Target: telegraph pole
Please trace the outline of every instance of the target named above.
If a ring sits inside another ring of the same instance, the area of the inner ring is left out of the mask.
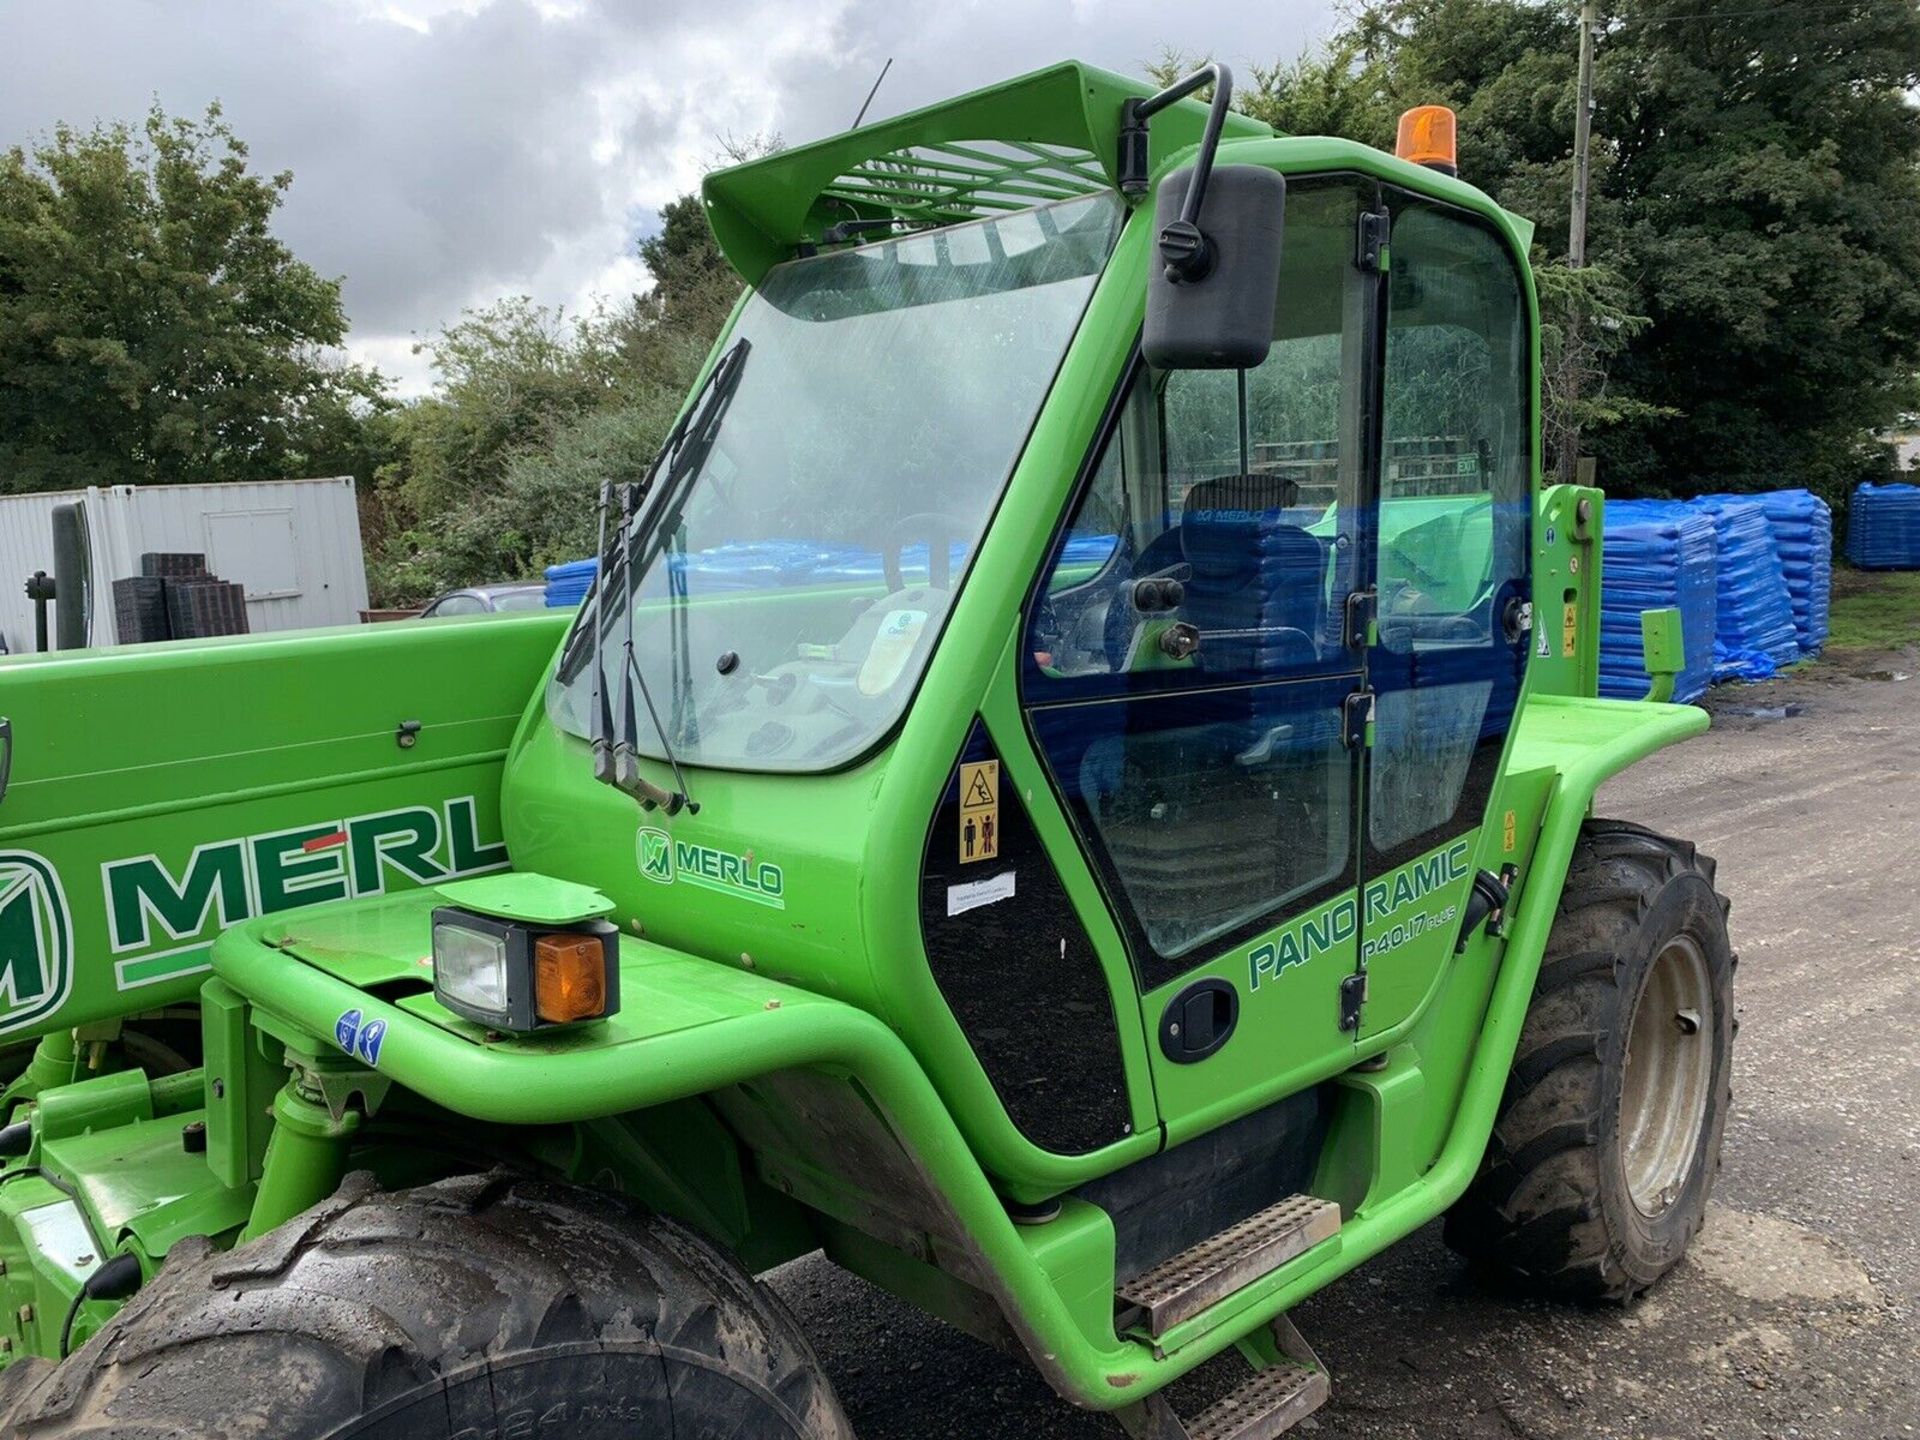
[[[1597,25],[1596,0],[1581,0],[1577,98],[1574,146],[1574,169],[1568,249],[1569,266],[1575,270],[1586,267],[1586,226],[1589,190],[1595,30]],[[1567,429],[1558,457],[1558,474],[1562,483],[1574,483],[1578,470],[1579,428],[1573,412],[1580,398],[1581,364],[1579,353],[1582,341],[1580,317],[1577,309],[1569,316],[1564,355],[1563,402],[1567,408]]]
[[[1584,268],[1586,261],[1586,223],[1589,187],[1591,124],[1593,104],[1594,35],[1597,22],[1595,0],[1582,0],[1579,23],[1578,93],[1574,147],[1574,175],[1569,240],[1569,263],[1572,268]]]

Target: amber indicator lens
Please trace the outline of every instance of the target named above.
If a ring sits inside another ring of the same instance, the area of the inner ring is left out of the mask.
[[[539,1019],[547,1023],[562,1024],[599,1017],[606,1012],[608,995],[607,968],[610,961],[608,945],[600,935],[563,933],[538,936],[534,945],[535,1009]]]

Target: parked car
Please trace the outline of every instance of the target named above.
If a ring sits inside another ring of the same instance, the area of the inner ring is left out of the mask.
[[[438,618],[452,616],[539,609],[545,606],[545,586],[540,583],[515,583],[469,587],[449,592],[436,598],[420,611],[420,618]]]

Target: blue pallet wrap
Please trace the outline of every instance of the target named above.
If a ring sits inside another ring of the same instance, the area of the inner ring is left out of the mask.
[[[1600,653],[1600,694],[1612,698],[1644,698],[1650,683],[1644,664],[1640,615],[1648,609],[1679,609],[1683,623],[1684,665],[1675,679],[1674,700],[1687,703],[1703,694],[1714,675],[1718,592],[1716,527],[1711,516],[1682,504],[1662,501],[1608,501],[1604,509]]]
[[[1773,531],[1787,583],[1799,649],[1805,655],[1816,654],[1824,647],[1829,631],[1833,549],[1832,510],[1824,500],[1804,488],[1786,488],[1752,494],[1702,497],[1717,500],[1750,500],[1760,505]]]
[[[1920,486],[1904,483],[1878,485],[1863,482],[1852,494],[1846,549],[1848,560],[1861,569],[1920,570]]]
[[[1778,546],[1764,509],[1754,496],[1702,497],[1686,503],[1714,518],[1718,540],[1718,602],[1715,679],[1764,680],[1801,657],[1790,596]]]

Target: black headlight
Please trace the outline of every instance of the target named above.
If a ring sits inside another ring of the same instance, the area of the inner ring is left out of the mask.
[[[533,927],[452,907],[438,907],[432,916],[432,946],[435,995],[448,1010],[491,1028],[519,1033],[604,1018],[618,1011],[618,933],[615,925],[599,919],[561,927]]]

